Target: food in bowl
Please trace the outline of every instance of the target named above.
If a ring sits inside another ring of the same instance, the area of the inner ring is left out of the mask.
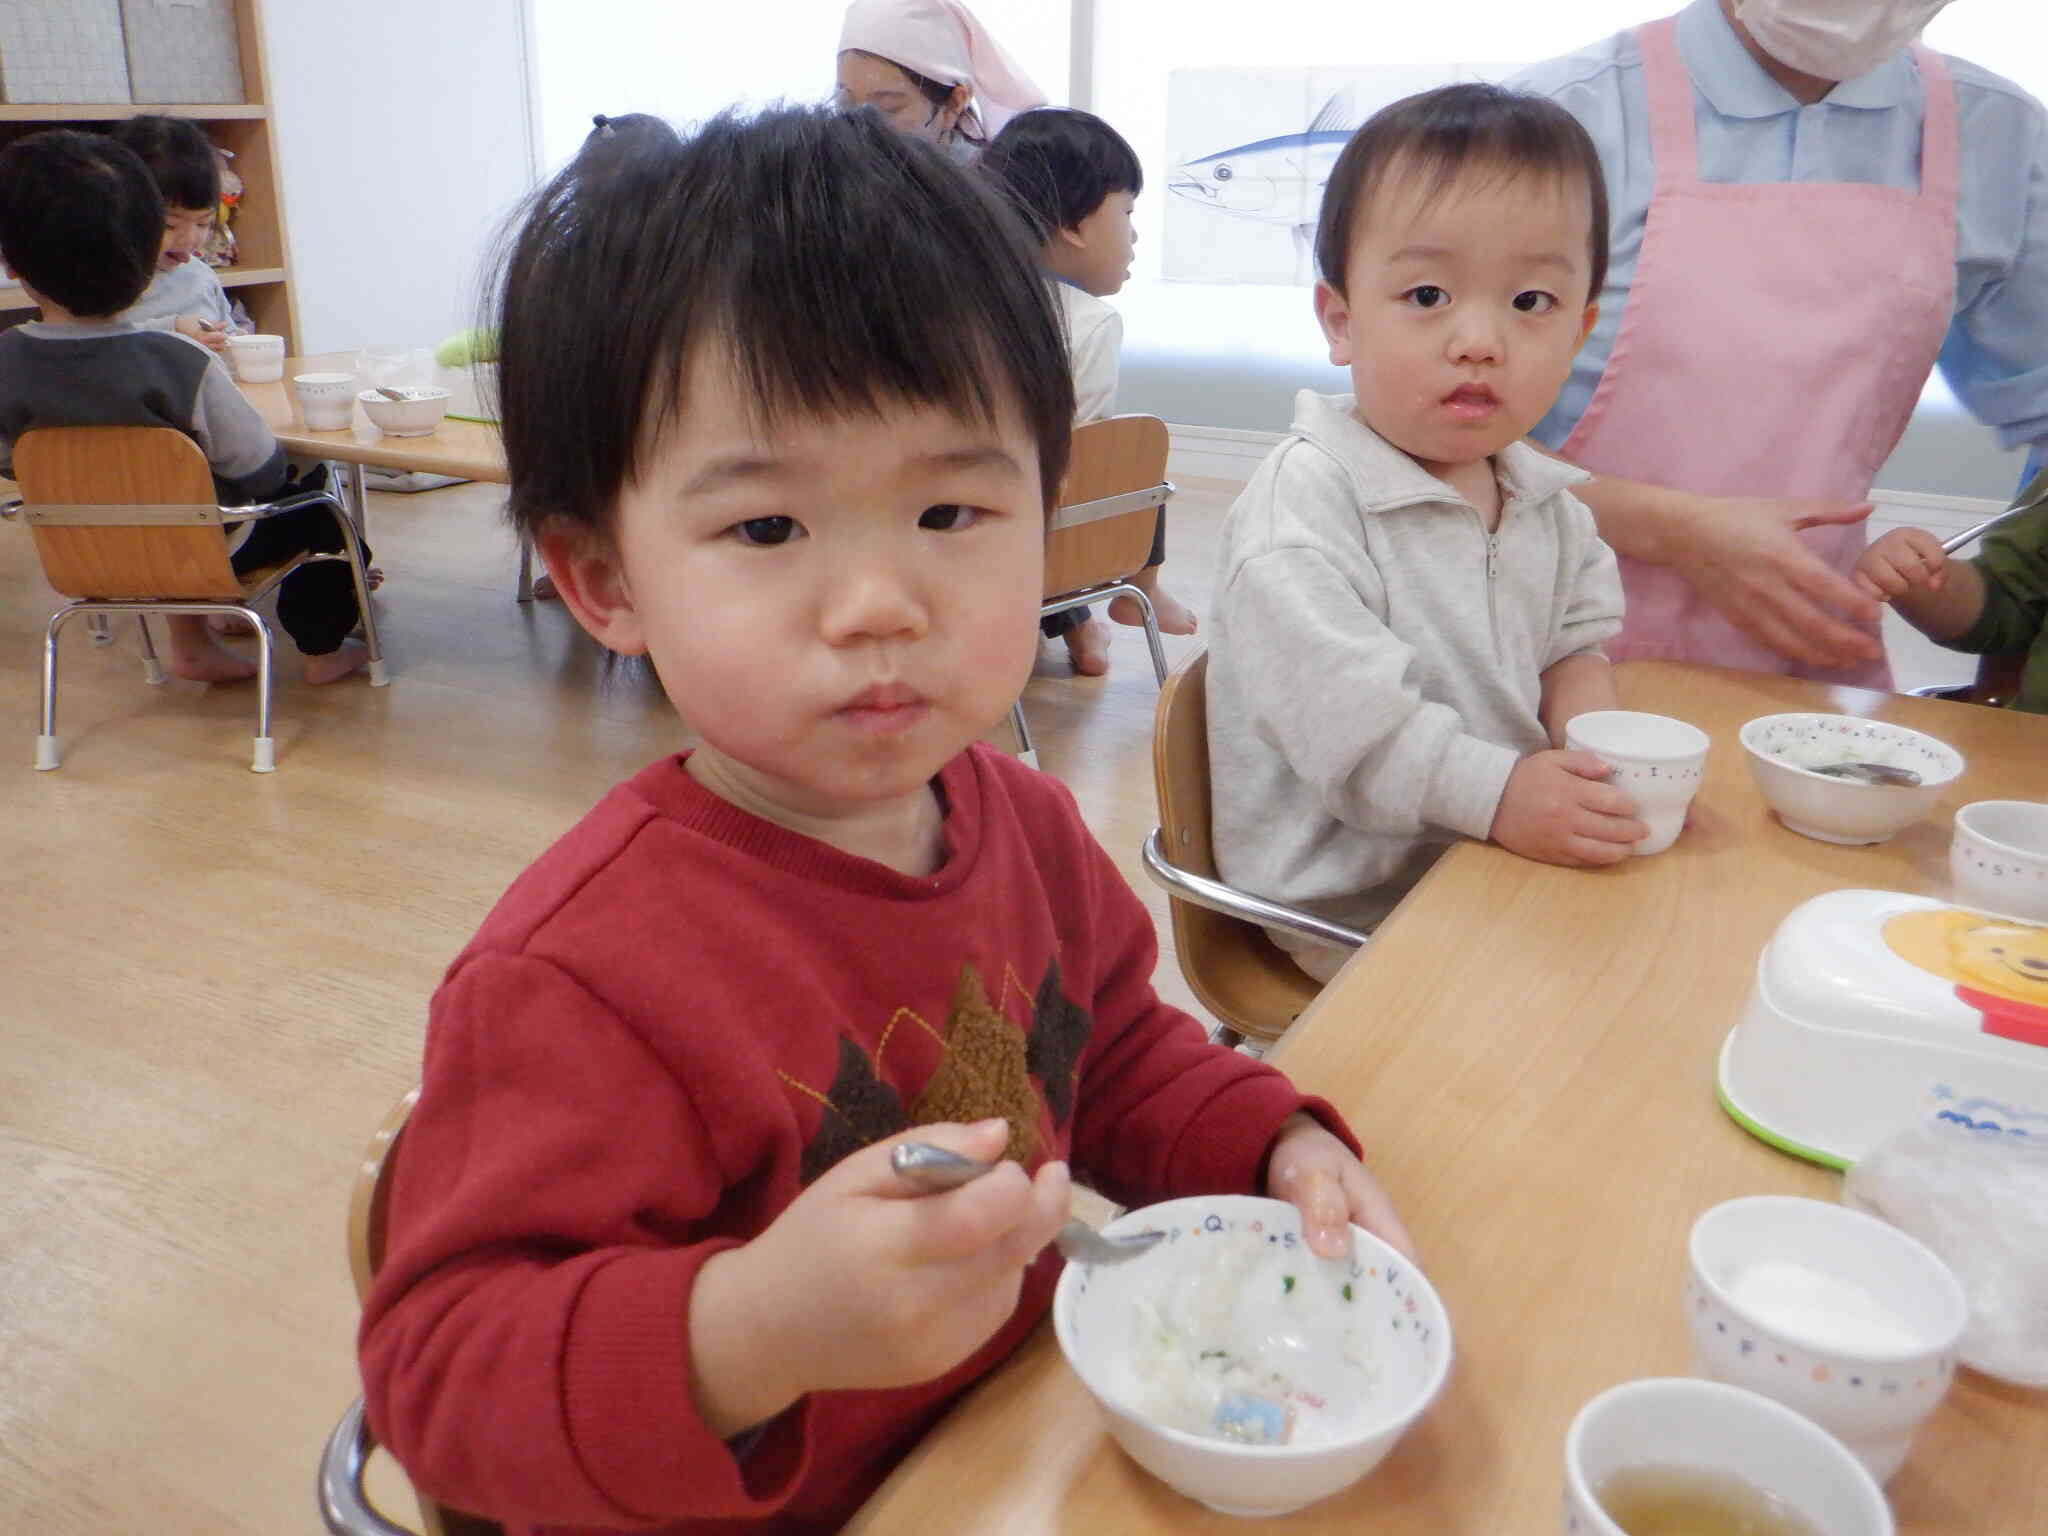
[[[1839,714],[1791,713],[1758,717],[1745,724],[1740,735],[1757,788],[1789,829],[1822,841],[1853,845],[1884,842],[1927,814],[1946,787],[1964,772],[1965,760],[1955,749],[1927,734],[1887,722]],[[1919,785],[1876,783],[1816,771],[1851,761],[1908,770],[1920,777]]]
[[[450,392],[442,387],[394,387],[400,399],[395,400],[375,389],[362,390],[356,397],[373,423],[388,436],[424,436],[434,432],[447,413]]]
[[[1296,1210],[1284,1202],[1246,1196],[1210,1196],[1170,1202],[1132,1211],[1105,1229],[1111,1233],[1160,1230],[1168,1236],[1140,1258],[1113,1266],[1068,1266],[1054,1300],[1055,1329],[1068,1362],[1109,1416],[1111,1432],[1132,1458],[1177,1491],[1228,1514],[1281,1514],[1335,1493],[1370,1471],[1434,1399],[1449,1372],[1450,1324],[1432,1287],[1404,1256],[1355,1226],[1351,1258],[1324,1261],[1307,1249]]]

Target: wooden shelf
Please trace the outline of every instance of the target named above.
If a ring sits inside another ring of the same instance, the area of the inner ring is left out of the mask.
[[[284,267],[242,267],[219,269],[216,274],[224,288],[235,288],[255,284],[285,282],[288,275]],[[19,285],[0,284],[0,310],[33,308]]]
[[[231,0],[245,103],[0,103],[0,146],[47,125],[112,123],[139,114],[184,117],[205,125],[209,138],[232,155],[246,191],[235,225],[242,265],[218,272],[224,287],[241,289],[240,298],[260,331],[284,335],[289,354],[298,351],[296,304],[291,282],[279,171],[276,159],[261,15],[262,0]],[[0,281],[0,327],[21,322],[30,306],[20,287]]]
[[[226,104],[204,103],[173,104],[87,103],[0,104],[0,122],[11,121],[115,121],[136,115],[162,115],[187,117],[198,121],[264,119],[270,116],[269,106],[261,104]]]

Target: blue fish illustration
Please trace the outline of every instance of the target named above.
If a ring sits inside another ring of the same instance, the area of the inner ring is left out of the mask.
[[[1321,194],[1336,159],[1353,132],[1350,91],[1341,89],[1328,99],[1303,131],[1247,142],[1177,165],[1170,170],[1167,185],[1170,193],[1221,214],[1284,226],[1294,232],[1298,253],[1306,251],[1315,226]]]

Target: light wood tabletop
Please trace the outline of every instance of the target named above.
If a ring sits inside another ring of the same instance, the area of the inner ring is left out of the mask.
[[[436,473],[463,479],[505,483],[508,478],[501,440],[495,424],[447,417],[432,434],[416,438],[382,435],[357,404],[351,428],[333,431],[310,431],[298,424],[290,382],[294,374],[321,371],[356,372],[355,354],[339,352],[286,359],[282,380],[271,383],[239,383],[242,394],[254,404],[278,440],[293,454],[354,464]]]
[[[1756,1142],[1723,1115],[1713,1093],[1716,1052],[1743,1005],[1760,950],[1792,906],[1826,890],[1855,886],[1945,895],[1951,815],[1969,800],[2048,795],[2048,718],[1694,666],[1637,662],[1618,668],[1624,705],[1680,716],[1708,730],[1714,745],[1692,823],[1671,851],[1598,872],[1558,869],[1475,844],[1448,854],[1268,1058],[1345,1112],[1399,1206],[1453,1322],[1457,1357],[1445,1393],[1372,1475],[1333,1498],[1263,1528],[1441,1536],[1556,1531],[1565,1430],[1583,1402],[1623,1379],[1687,1373],[1691,1355],[1680,1307],[1689,1225],[1711,1204],[1756,1192],[1838,1198],[1840,1177]],[[1242,1531],[1243,1525],[1174,1494],[1122,1455],[1046,1326],[928,1437],[862,1511],[853,1528],[867,1532]],[[1753,787],[1737,731],[1752,716],[1808,708],[1875,716],[1923,729],[1963,751],[1970,766],[1929,818],[1885,845],[1851,849],[1814,842],[1779,826]],[[2048,1398],[1963,1371],[1888,1489],[1901,1533],[2017,1535],[2048,1530]]]

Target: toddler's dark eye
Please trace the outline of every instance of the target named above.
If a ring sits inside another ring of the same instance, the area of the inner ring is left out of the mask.
[[[1436,285],[1424,284],[1408,290],[1404,296],[1417,307],[1426,310],[1437,308],[1449,302],[1450,296],[1447,291]]]
[[[959,504],[938,504],[925,509],[919,518],[919,527],[935,531],[959,531],[973,525],[981,515],[979,509]]]
[[[1556,308],[1557,302],[1556,297],[1546,292],[1530,290],[1516,294],[1512,302],[1514,308],[1524,313],[1539,314],[1547,313]]]
[[[800,528],[793,518],[786,516],[768,516],[749,519],[734,525],[730,531],[744,544],[759,546],[774,546],[786,543],[798,534]]]

